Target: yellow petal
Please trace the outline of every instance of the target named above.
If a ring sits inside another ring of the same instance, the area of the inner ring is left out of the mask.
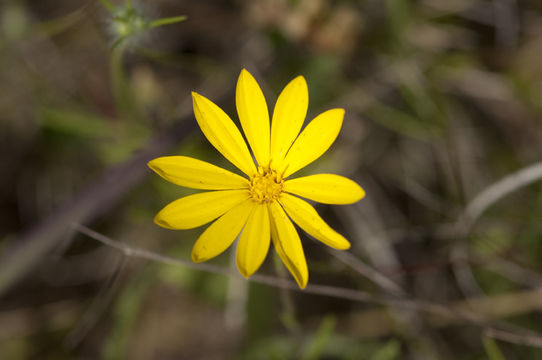
[[[272,119],[271,130],[271,163],[274,168],[279,168],[290,147],[299,133],[305,119],[308,107],[308,91],[306,82],[303,76],[298,76],[289,83],[280,94],[275,106]]]
[[[245,277],[251,276],[262,264],[268,252],[270,243],[270,222],[267,205],[257,205],[254,209],[249,217],[241,235],[237,249],[236,258],[237,266],[241,274]]]
[[[169,229],[188,229],[197,227],[205,224],[217,218],[232,208],[250,197],[248,190],[226,190],[224,191],[216,191],[200,193],[184,197],[172,202],[162,209],[156,216],[154,220],[156,224]]]
[[[236,103],[238,115],[244,132],[256,159],[258,164],[265,167],[269,165],[270,141],[270,136],[269,111],[263,94],[258,84],[254,78],[247,70],[243,69],[239,76],[236,89]]]
[[[342,109],[331,109],[319,115],[308,124],[295,141],[286,156],[282,164],[282,167],[279,172],[282,173],[285,178],[314,161],[327,151],[338,135],[341,128],[345,111]]]
[[[248,182],[245,178],[209,163],[193,158],[182,156],[167,156],[154,159],[148,163],[148,166],[164,179],[178,185],[195,189],[214,190],[241,189],[249,187]]]
[[[309,199],[322,203],[331,204],[350,204],[358,201],[365,196],[364,190],[357,184],[353,181],[345,177],[332,174],[317,174],[289,180],[284,182],[283,190],[300,196]]]
[[[192,91],[194,113],[197,121],[203,133],[214,147],[226,158],[246,174],[250,176],[256,172],[256,168],[246,144],[239,130],[228,115],[219,107],[211,101],[203,96]]]
[[[275,248],[281,259],[295,279],[298,285],[301,289],[305,288],[308,281],[308,269],[300,238],[294,226],[278,202],[274,201],[268,204],[271,221],[271,234]]]
[[[336,249],[343,250],[350,248],[350,243],[341,235],[334,230],[322,219],[311,205],[305,201],[289,194],[283,193],[280,198],[280,202],[283,206],[290,218],[309,234],[318,240],[322,241],[325,244]]]
[[[192,261],[199,262],[205,261],[218,255],[230,246],[236,238],[245,224],[249,215],[256,204],[250,199],[248,199],[243,202],[235,206],[208,227],[200,236],[196,242],[192,250]]]

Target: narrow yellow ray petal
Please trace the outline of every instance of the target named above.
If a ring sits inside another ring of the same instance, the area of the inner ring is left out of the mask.
[[[231,209],[219,218],[206,229],[200,236],[196,242],[192,250],[192,262],[202,262],[210,259],[218,255],[230,246],[239,234],[246,222],[248,217],[256,204],[251,199],[247,199]]]
[[[281,259],[295,279],[298,285],[301,289],[305,288],[308,281],[308,269],[300,238],[294,226],[278,202],[274,201],[268,204],[271,222],[271,234],[274,246]]]
[[[289,83],[283,90],[279,96],[274,109],[271,127],[271,163],[274,168],[279,168],[290,147],[299,133],[305,119],[308,107],[308,90],[306,82],[303,76],[298,76]]]
[[[290,218],[309,234],[318,240],[331,247],[336,249],[343,250],[350,248],[350,243],[341,235],[334,230],[322,219],[311,205],[305,201],[289,194],[283,193],[280,197],[279,201],[283,206]]]
[[[342,109],[332,109],[322,113],[315,118],[308,124],[295,141],[289,150],[282,164],[282,167],[279,172],[283,173],[284,179],[317,159],[328,150],[337,137],[341,128],[345,111]]]
[[[213,146],[226,158],[246,174],[250,176],[256,172],[256,168],[246,144],[239,130],[228,115],[219,107],[211,101],[203,96],[192,91],[194,113],[197,121],[203,133]]]
[[[270,221],[267,206],[264,204],[257,204],[249,217],[240,237],[239,243],[237,247],[236,260],[239,271],[246,278],[252,275],[262,264],[268,252],[270,243]]]
[[[178,185],[190,188],[198,189],[211,190],[244,189],[249,187],[248,180],[236,174],[206,162],[189,157],[181,156],[167,156],[154,159],[148,163],[148,166],[164,179]]]
[[[270,143],[270,128],[269,113],[265,98],[262,91],[253,76],[247,70],[243,69],[239,76],[236,89],[236,105],[238,114],[243,130],[256,159],[259,165],[266,167],[269,163]]]
[[[172,202],[163,208],[156,216],[154,220],[156,224],[169,229],[188,229],[197,227],[205,224],[217,218],[238,204],[249,198],[250,194],[248,190],[226,190],[222,191],[216,191],[200,193],[184,197]]]
[[[318,174],[297,178],[285,181],[283,189],[286,192],[292,193],[308,199],[327,204],[350,204],[358,201],[365,196],[364,190],[357,184],[353,181],[345,177],[332,174]]]

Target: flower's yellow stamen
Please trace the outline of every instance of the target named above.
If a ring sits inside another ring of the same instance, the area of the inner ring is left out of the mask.
[[[250,190],[252,198],[256,201],[261,203],[268,202],[278,198],[282,191],[283,185],[282,177],[274,170],[273,170],[259,166],[258,171],[250,180]]]

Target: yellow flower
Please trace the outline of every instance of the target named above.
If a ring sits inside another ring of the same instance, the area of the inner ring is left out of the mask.
[[[268,108],[263,93],[252,75],[243,68],[238,79],[236,91],[236,104],[240,122],[254,156],[254,160],[238,128],[225,112],[208,99],[197,93],[192,92],[195,117],[205,136],[216,149],[248,177],[241,176],[206,162],[185,156],[166,156],[149,161],[149,167],[166,180],[178,185],[195,189],[214,190],[184,197],[170,203],[156,215],[155,223],[169,229],[186,229],[198,227],[217,219],[199,237],[192,250],[192,261],[201,262],[217,256],[230,246],[240,234],[236,256],[237,267],[244,277],[249,277],[260,267],[268,252],[271,239],[278,254],[295,279],[300,288],[305,288],[308,280],[308,270],[301,242],[292,220],[313,237],[336,249],[348,249],[351,245],[344,237],[328,226],[311,205],[300,197],[327,204],[351,204],[364,197],[364,190],[350,179],[335,174],[319,174],[289,179],[291,175],[320,157],[335,140],[340,130],[344,115],[344,109],[331,109],[317,116],[300,132],[308,109],[308,91],[305,79],[301,76],[296,77],[282,91],[275,106],[270,127]]]

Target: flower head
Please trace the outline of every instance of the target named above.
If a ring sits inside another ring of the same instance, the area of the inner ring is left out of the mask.
[[[290,82],[281,93],[274,108],[271,124],[265,98],[258,84],[249,72],[243,69],[238,80],[236,92],[236,104],[240,122],[255,160],[237,127],[227,114],[210,100],[196,93],[192,93],[195,117],[206,138],[221,154],[243,172],[244,177],[206,162],[185,156],[167,156],[149,161],[150,168],[167,180],[180,186],[211,191],[187,196],[172,202],[160,211],[154,219],[157,224],[168,229],[187,229],[197,227],[217,219],[199,237],[192,250],[192,261],[197,262],[205,261],[218,255],[231,245],[240,234],[236,257],[238,269],[244,277],[249,277],[261,266],[268,252],[271,239],[278,254],[301,288],[307,286],[308,270],[301,242],[292,221],[316,239],[335,249],[348,249],[351,245],[344,237],[332,229],[303,198],[327,204],[348,204],[356,202],[364,196],[364,190],[350,179],[334,174],[318,174],[290,179],[291,175],[320,157],[335,140],[340,130],[344,115],[344,109],[331,109],[317,116],[300,132],[308,109],[308,92],[305,79],[300,75]]]
[[[111,32],[114,38],[114,42],[113,47],[127,41],[134,43],[151,29],[165,25],[177,23],[185,20],[187,16],[178,16],[156,19],[158,20],[151,20],[145,16],[133,6],[131,0],[126,0],[124,5],[115,6],[108,0],[100,0],[110,13],[112,17],[111,20]]]

